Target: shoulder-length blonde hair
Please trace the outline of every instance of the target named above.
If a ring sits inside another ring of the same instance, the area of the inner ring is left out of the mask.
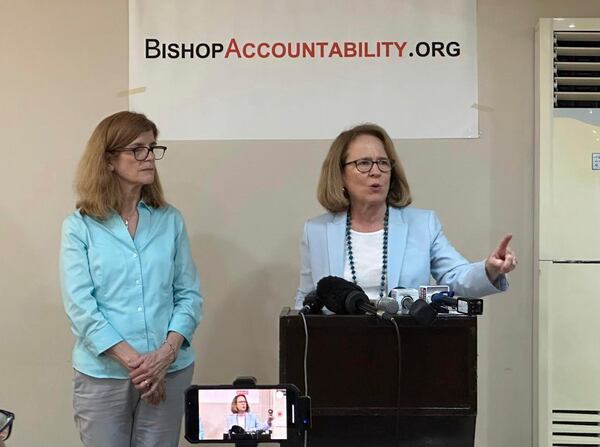
[[[250,406],[245,395],[243,394],[237,394],[233,399],[231,405],[231,412],[235,414],[239,413],[238,412],[237,405],[237,400],[239,397],[243,397],[246,403],[246,413],[250,413]]]
[[[109,151],[116,148],[125,147],[137,138],[143,132],[152,131],[156,139],[158,135],[158,130],[155,124],[144,115],[134,112],[122,111],[107,117],[100,122],[91,135],[84,153],[81,159],[76,173],[75,188],[78,198],[76,205],[82,213],[102,220],[106,218],[113,212],[119,212],[123,205],[122,193],[115,173],[110,171],[108,167],[108,160],[115,155]],[[167,206],[157,171],[156,170],[153,184],[142,186],[141,198],[147,205],[157,208]]]
[[[412,201],[410,189],[404,170],[395,150],[392,140],[383,128],[374,124],[366,123],[354,127],[341,133],[333,142],[323,163],[317,190],[317,198],[321,205],[332,213],[346,211],[350,205],[350,199],[344,191],[343,172],[349,145],[357,137],[361,135],[371,135],[381,140],[388,158],[394,163],[391,173],[390,184],[387,200],[388,205],[396,207],[403,207],[409,205]]]

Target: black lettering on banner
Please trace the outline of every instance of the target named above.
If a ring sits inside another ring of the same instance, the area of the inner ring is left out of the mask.
[[[156,39],[145,39],[145,58],[150,59],[156,58],[160,57],[161,53],[159,46],[160,42]],[[150,51],[155,51],[155,53],[151,54],[150,55]]]
[[[176,43],[168,43],[170,44],[166,45],[167,50],[163,52],[163,58],[167,57],[171,59],[176,59],[180,57],[179,45]]]
[[[221,43],[212,43],[212,56],[213,60],[216,56],[218,52],[219,53],[223,52],[224,48],[224,45]]]
[[[429,43],[427,42],[418,42],[415,49],[416,54],[420,57],[425,57],[429,55],[430,50]]]
[[[436,57],[436,52],[437,54],[438,52],[441,57],[445,57],[444,48],[445,46],[443,42],[439,42],[433,41],[431,47],[432,53],[432,57]]]
[[[206,58],[211,55],[211,50],[209,45],[205,43],[201,43],[197,45],[196,44],[195,52],[196,56],[202,59]],[[204,52],[200,51],[204,49]]]
[[[415,50],[416,54],[420,57],[425,57],[429,56],[434,57],[444,57],[448,56],[451,57],[455,57],[460,56],[460,43],[453,41],[454,42],[445,43],[441,41],[432,41],[431,43],[423,41],[417,43]]]
[[[182,42],[181,47],[181,56],[184,60],[186,58],[186,54],[189,54],[189,57],[192,58],[194,57],[194,44],[190,43],[188,48],[186,48],[186,44]],[[171,44],[168,46],[174,45],[178,45],[176,44]]]
[[[460,56],[461,51],[460,50],[460,44],[457,42],[449,42],[446,46],[446,51],[449,57],[455,57]]]

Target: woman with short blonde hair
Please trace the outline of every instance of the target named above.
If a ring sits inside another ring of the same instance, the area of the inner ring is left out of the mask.
[[[232,414],[227,415],[225,422],[225,428],[224,433],[231,432],[233,426],[241,427],[245,432],[252,431],[261,430],[265,431],[270,429],[272,424],[273,419],[272,415],[268,415],[267,419],[265,423],[261,423],[256,416],[250,410],[250,406],[246,397],[244,394],[236,394],[232,400],[230,409]]]
[[[317,199],[328,212],[305,223],[301,247],[301,265],[299,285],[294,304],[296,309],[302,308],[305,296],[316,288],[318,281],[325,276],[341,277],[363,288],[370,299],[379,299],[387,295],[392,288],[416,288],[429,283],[432,276],[438,284],[447,285],[460,295],[475,297],[499,292],[508,289],[506,274],[514,269],[517,263],[516,256],[508,244],[512,236],[507,235],[485,260],[477,263],[470,263],[454,249],[445,236],[435,212],[409,207],[412,201],[409,184],[392,141],[384,129],[374,124],[361,124],[343,132],[334,140],[323,163],[317,191]]]
[[[397,155],[392,141],[385,130],[377,125],[368,123],[359,125],[339,134],[332,144],[322,166],[317,191],[317,197],[319,202],[324,208],[333,213],[346,211],[350,204],[349,197],[344,191],[343,168],[349,144],[359,135],[370,135],[379,139],[382,143],[388,159],[392,161],[389,193],[387,197],[387,204],[400,208],[408,205],[412,202],[409,185],[402,165]]]

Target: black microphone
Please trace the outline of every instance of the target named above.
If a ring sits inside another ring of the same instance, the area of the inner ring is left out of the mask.
[[[323,308],[324,304],[320,298],[315,289],[306,295],[303,301],[303,308],[299,310],[299,314],[316,314],[320,313],[322,308]]]
[[[417,299],[411,302],[402,303],[408,307],[409,313],[420,325],[427,326],[431,324],[437,317],[437,313],[435,309],[423,299]]]
[[[368,297],[359,286],[339,277],[332,276],[328,276],[321,279],[317,284],[317,294],[323,300],[325,307],[335,314],[357,314],[366,313],[378,316],[384,319],[392,319],[392,316],[381,310],[379,310],[370,304]]]
[[[454,292],[440,292],[434,293],[431,297],[431,304],[444,304],[451,307],[457,307],[457,300],[454,296]]]
[[[454,292],[440,292],[432,295],[431,300],[433,304],[443,304],[449,307],[455,308],[460,313],[467,315],[481,315],[483,311],[483,300],[480,298],[458,297],[454,297]]]

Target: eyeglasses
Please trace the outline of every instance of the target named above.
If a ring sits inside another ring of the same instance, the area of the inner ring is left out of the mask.
[[[366,173],[370,172],[374,164],[376,164],[381,172],[386,173],[391,171],[395,161],[385,158],[374,160],[364,158],[361,159],[350,161],[343,164],[344,167],[350,164],[354,164],[356,168],[359,172]]]
[[[5,410],[0,410],[0,441],[6,441],[10,436],[12,429],[13,422],[15,418],[15,414]]]
[[[133,152],[134,158],[138,161],[142,161],[146,160],[151,151],[154,155],[154,159],[159,160],[163,158],[166,150],[167,150],[167,146],[138,146],[134,148],[116,148],[108,152]]]

